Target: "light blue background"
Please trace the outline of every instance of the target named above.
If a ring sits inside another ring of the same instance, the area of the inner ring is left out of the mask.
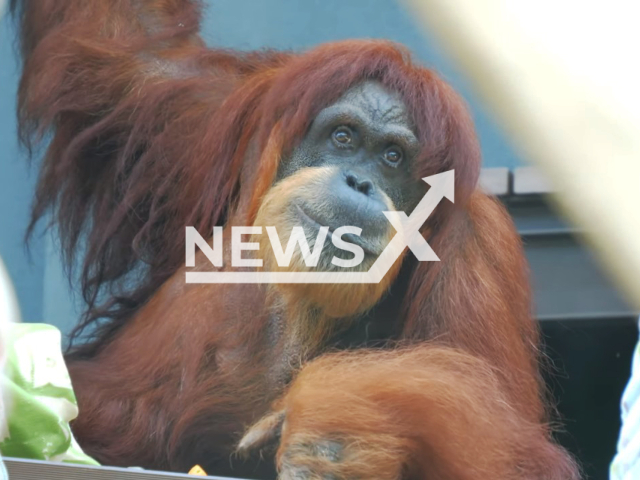
[[[389,0],[211,0],[203,26],[205,40],[210,44],[243,49],[269,48],[286,49],[305,49],[320,43],[347,38],[387,38],[407,45],[423,63],[436,69],[462,93],[471,106],[484,153],[484,166],[516,166],[520,164],[510,146],[472,95],[464,80],[443,55],[432,39],[426,36],[399,2]],[[78,316],[70,296],[68,283],[62,271],[56,247],[51,235],[37,235],[30,244],[31,260],[27,256],[23,242],[37,170],[36,165],[29,170],[24,152],[17,146],[15,118],[15,97],[18,79],[18,61],[14,54],[14,33],[11,20],[6,16],[0,25],[0,168],[0,252],[15,283],[24,319],[28,321],[47,321],[67,332]]]

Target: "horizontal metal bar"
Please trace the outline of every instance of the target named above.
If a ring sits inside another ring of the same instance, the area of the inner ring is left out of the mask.
[[[550,228],[528,229],[524,229],[518,230],[519,235],[523,238],[537,237],[541,237],[574,236],[579,235],[583,232],[576,228],[557,227],[559,228]]]
[[[243,480],[241,479],[232,479],[228,477],[200,476],[129,468],[105,467],[100,467],[26,459],[10,458],[5,457],[3,460],[7,468],[10,480],[129,480],[181,480],[188,479],[192,480],[199,479],[222,480]]]
[[[599,312],[584,312],[574,313],[556,314],[540,315],[535,318],[540,322],[563,322],[567,321],[574,322],[578,322],[582,321],[589,322],[599,321],[606,322],[624,322],[628,321],[637,323],[640,316],[640,312],[636,312],[629,310],[631,311]]]

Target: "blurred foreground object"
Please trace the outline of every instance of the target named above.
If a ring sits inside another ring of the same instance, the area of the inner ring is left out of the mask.
[[[586,2],[577,0],[525,2],[503,0],[405,0],[439,38],[444,49],[452,55],[523,155],[534,162],[544,171],[556,193],[553,198],[568,217],[585,230],[588,242],[595,248],[603,263],[633,304],[640,307],[640,168],[640,76],[635,51],[640,43],[640,30],[636,26],[640,7],[639,3],[620,0],[605,2]]]
[[[0,440],[4,437],[5,433],[8,429],[7,410],[10,406],[2,379],[4,372],[6,353],[6,344],[9,327],[12,322],[20,322],[21,318],[18,302],[13,284],[7,270],[1,257],[0,258]],[[0,459],[0,480],[8,478],[6,470],[1,458]],[[2,1],[0,0],[0,17],[3,9]]]
[[[15,290],[12,282],[7,270],[0,256],[0,340],[4,338],[3,332],[4,332],[6,324],[10,322],[21,322],[21,315]]]
[[[5,421],[0,429],[0,452],[4,456],[94,465],[99,465],[96,461],[84,454],[71,433],[70,422],[78,415],[78,409],[70,378],[62,355],[60,331],[52,325],[28,323],[10,324],[5,332],[6,350],[6,364],[2,382],[3,393],[10,396],[11,402],[7,409]]]
[[[617,447],[617,454],[612,463],[610,473],[610,480],[635,480],[640,478],[640,340],[634,352],[631,378],[624,392],[621,403],[622,427]]]

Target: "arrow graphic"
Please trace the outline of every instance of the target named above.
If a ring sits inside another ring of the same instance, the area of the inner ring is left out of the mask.
[[[431,187],[420,201],[410,216],[401,211],[387,211],[383,212],[397,232],[367,272],[275,272],[253,271],[232,272],[226,271],[186,272],[186,283],[379,283],[408,246],[419,261],[439,261],[439,258],[420,233],[420,229],[444,197],[454,203],[454,169],[422,179]]]

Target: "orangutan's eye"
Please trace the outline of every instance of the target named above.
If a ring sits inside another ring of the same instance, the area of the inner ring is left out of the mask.
[[[397,166],[401,162],[403,158],[402,150],[396,146],[391,146],[384,151],[383,156],[386,162],[387,162],[393,166]]]
[[[333,131],[332,135],[334,142],[341,146],[346,146],[351,144],[353,139],[353,134],[350,128],[345,126],[339,126]]]

